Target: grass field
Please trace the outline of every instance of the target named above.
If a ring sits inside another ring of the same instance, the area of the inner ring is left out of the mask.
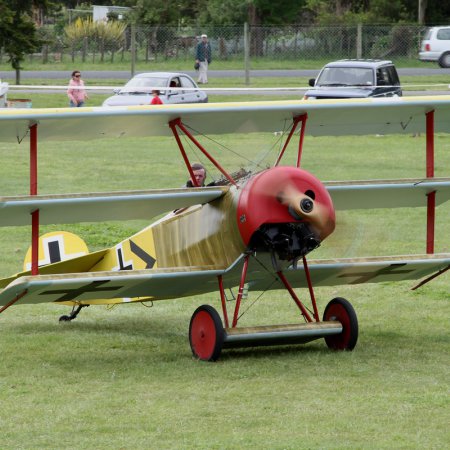
[[[58,323],[59,315],[67,313],[69,308],[50,304],[12,307],[0,316],[0,397],[1,449],[145,449],[215,449],[384,448],[439,449],[448,447],[450,414],[448,398],[450,272],[414,292],[411,283],[389,283],[316,289],[320,311],[332,297],[344,296],[355,306],[360,324],[360,339],[352,353],[331,353],[322,340],[302,346],[225,351],[217,364],[200,363],[191,357],[187,335],[190,316],[198,305],[208,303],[219,306],[218,294],[158,303],[149,309],[142,305],[88,308],[72,323]],[[103,140],[88,142],[50,143],[40,144],[39,193],[79,192],[174,187],[182,185],[186,176],[174,142],[170,139]],[[305,137],[303,166],[324,180],[423,177],[425,172],[425,137],[398,136],[319,138]],[[339,214],[337,234],[311,257],[424,253],[425,241],[425,210],[398,209]],[[259,135],[215,137],[222,145],[206,141],[226,167],[233,169],[254,160],[273,161],[278,145],[276,136]],[[15,195],[28,193],[28,145],[0,145],[0,195]],[[92,251],[111,245],[146,225],[138,221],[129,223],[81,224],[63,227],[83,236]],[[0,277],[20,270],[29,242],[29,228],[0,228]],[[290,323],[297,311],[283,292],[265,293],[242,321]],[[436,252],[450,252],[450,204],[437,208]],[[450,136],[436,136],[436,176],[450,176]],[[33,97],[33,103],[49,103],[55,100]],[[286,157],[294,162],[294,147]],[[41,232],[62,228],[48,225]],[[244,308],[254,300],[256,293],[245,302]],[[308,294],[300,290],[301,299]]]
[[[70,73],[75,67],[79,70],[130,70],[131,66],[130,58],[122,61],[117,59],[113,64],[109,61],[102,62],[98,61],[93,61],[90,57],[83,63],[79,58],[72,62],[71,58],[65,57],[63,61],[43,63],[38,59],[34,59],[26,58],[22,64],[23,70],[40,70],[44,71],[57,70],[66,70]],[[260,58],[252,58],[250,62],[250,69],[255,70],[272,70],[319,69],[332,60],[341,58],[331,57],[311,60],[303,59],[296,59],[288,60],[285,58],[276,59]],[[192,70],[193,66],[193,59],[189,56],[184,59],[162,59],[155,61],[149,61],[139,60],[134,64],[137,71],[183,71]],[[222,60],[216,58],[210,66],[212,70],[244,70],[245,67],[243,58]],[[425,63],[415,59],[398,57],[393,61],[398,68],[425,67],[435,68],[438,66],[434,63]],[[7,71],[12,70],[10,63],[4,58],[0,63],[0,70]]]

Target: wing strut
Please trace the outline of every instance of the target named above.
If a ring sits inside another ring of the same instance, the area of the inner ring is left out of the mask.
[[[303,265],[309,290],[311,302],[314,312],[312,318],[308,311],[296,294],[294,290],[285,276],[279,268],[276,273],[279,279],[289,293],[296,304],[307,323],[320,322],[318,310],[314,293],[312,282],[310,275],[306,258],[303,256]],[[232,329],[236,328],[239,318],[240,318],[239,313],[241,302],[243,297],[245,281],[247,273],[251,253],[245,254],[237,298],[236,301],[231,328]],[[225,327],[229,330],[229,321],[226,303],[226,299],[223,284],[222,275],[218,275],[218,279],[223,315],[225,323]]]
[[[434,178],[434,110],[433,110],[426,113],[426,174],[427,178]],[[434,253],[435,216],[435,203],[436,191],[427,194],[427,226],[426,249],[427,254],[431,254]]]
[[[281,151],[274,166],[278,166],[279,163],[293,135],[296,129],[299,122],[302,123],[300,131],[299,143],[297,159],[297,167],[300,167],[300,163],[303,145],[304,135],[306,124],[307,117],[307,113],[294,117],[292,127]]]
[[[30,195],[33,196],[37,195],[38,191],[37,172],[37,124],[34,124],[29,127],[30,131]],[[31,275],[37,275],[39,271],[38,267],[39,237],[39,208],[31,213],[32,218],[31,243]]]
[[[194,137],[184,125],[179,117],[169,122],[169,126],[171,129],[174,135],[181,152],[184,160],[189,172],[192,182],[195,187],[199,187],[192,170],[187,156],[184,148],[181,141],[176,127],[180,128],[185,134],[194,144],[212,163],[233,185],[237,186],[236,182],[228,173],[209,153]]]

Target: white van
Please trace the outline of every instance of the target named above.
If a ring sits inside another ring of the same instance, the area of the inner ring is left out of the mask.
[[[444,27],[434,27],[427,29],[421,44],[421,50],[419,53],[419,59],[422,61],[429,61],[438,62],[439,66],[445,68],[450,68],[450,26],[446,26]]]

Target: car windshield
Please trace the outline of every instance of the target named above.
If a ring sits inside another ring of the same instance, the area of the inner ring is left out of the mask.
[[[316,83],[316,86],[373,86],[373,71],[368,68],[342,67],[325,67],[321,73]]]
[[[167,87],[167,77],[141,77],[139,78],[134,78],[127,82],[121,92],[123,93],[132,92],[137,92],[150,93],[151,88],[159,88],[163,87],[163,88]]]

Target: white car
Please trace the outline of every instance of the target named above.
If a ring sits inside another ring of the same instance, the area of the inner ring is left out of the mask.
[[[194,80],[186,74],[180,73],[158,72],[151,73],[143,73],[135,76],[121,89],[114,90],[115,95],[108,98],[103,102],[103,106],[124,106],[149,105],[153,97],[151,91],[157,88],[160,92],[160,98],[164,104],[197,103],[205,103],[209,101],[206,92],[200,90]]]
[[[450,68],[450,26],[446,26],[444,27],[434,27],[427,29],[421,44],[421,50],[419,53],[419,59],[422,61],[429,61],[438,62],[439,66],[445,68]]]

